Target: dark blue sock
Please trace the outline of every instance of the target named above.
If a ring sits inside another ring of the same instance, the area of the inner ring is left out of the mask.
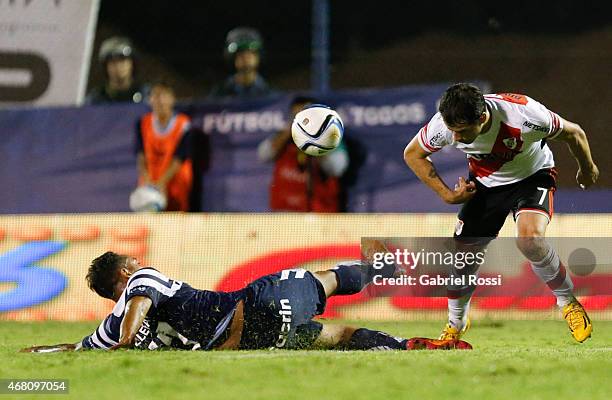
[[[340,264],[331,270],[336,274],[338,285],[334,294],[339,295],[348,295],[358,293],[378,275],[384,278],[392,277],[395,272],[395,265],[386,265],[380,269],[376,269],[370,264],[358,261],[350,263]]]
[[[348,295],[358,293],[369,283],[368,276],[364,274],[360,264],[356,263],[352,264],[340,264],[332,270],[336,275],[337,281],[337,287],[334,293],[336,295]]]

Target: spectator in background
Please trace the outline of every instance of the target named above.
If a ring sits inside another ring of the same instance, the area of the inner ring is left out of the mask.
[[[99,104],[115,102],[130,102],[139,103],[145,100],[148,95],[149,87],[146,85],[138,83],[135,78],[135,57],[133,47],[129,39],[121,37],[111,37],[103,42],[99,51],[99,60],[104,70],[105,77],[105,81],[103,85],[91,90],[86,99],[86,104]]]
[[[339,212],[344,210],[344,190],[341,180],[349,165],[349,155],[343,143],[335,150],[321,157],[311,157],[300,151],[292,141],[290,123],[288,127],[262,142],[258,148],[258,158],[264,162],[275,161],[275,165],[270,190],[270,210],[275,211],[318,212]],[[296,97],[291,104],[291,122],[295,115],[305,107],[313,103],[313,99],[308,97]]]
[[[258,31],[254,29],[245,27],[239,27],[229,31],[226,38],[225,51],[225,56],[231,64],[235,71],[232,75],[228,77],[224,83],[213,88],[210,96],[217,97],[233,97],[248,98],[260,96],[264,96],[270,93],[270,89],[267,83],[259,73],[259,69],[261,58],[261,52],[263,48],[263,41]]]
[[[190,119],[187,115],[174,112],[175,96],[172,86],[164,82],[158,82],[152,86],[149,101],[152,111],[141,117],[136,125],[136,140],[135,151],[137,155],[137,164],[139,176],[139,185],[152,185],[166,195],[167,199],[166,211],[189,211],[190,207],[189,201],[193,183],[193,171],[190,157],[191,141]]]

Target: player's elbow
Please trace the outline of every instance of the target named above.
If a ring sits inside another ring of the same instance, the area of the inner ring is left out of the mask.
[[[412,168],[411,164],[413,163],[414,159],[415,158],[414,153],[411,148],[410,144],[409,144],[405,147],[403,157],[405,162],[408,166]]]
[[[421,151],[419,152],[420,148],[415,148],[413,141],[412,143],[408,144],[404,150],[404,160],[407,166],[414,171],[419,161],[426,159],[428,155]]]
[[[584,130],[579,124],[573,124],[571,132],[571,136],[576,140],[584,139],[586,138],[586,134]]]
[[[128,335],[130,336],[121,337],[119,341],[115,347],[118,348],[132,348],[134,347],[135,339],[135,335]]]
[[[575,123],[575,128],[578,133],[583,135],[587,135],[586,134],[584,130],[579,124]]]
[[[585,131],[584,131],[580,125],[576,124],[576,129],[577,127],[575,134],[577,142],[578,141],[585,141],[587,140],[587,136]]]
[[[134,347],[135,342],[137,333],[137,330],[133,332],[133,329],[129,329],[121,332],[117,346],[123,348],[130,348]]]

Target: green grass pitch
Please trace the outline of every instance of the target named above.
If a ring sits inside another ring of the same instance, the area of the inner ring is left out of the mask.
[[[474,351],[367,352],[303,351],[197,352],[167,351],[163,352],[121,351],[113,353],[91,352],[56,354],[21,354],[16,351],[23,346],[75,341],[92,331],[97,324],[48,322],[38,323],[0,322],[0,378],[42,378],[69,379],[70,391],[69,395],[0,395],[0,400],[4,398],[147,399],[333,399],[536,399],[609,399],[612,393],[612,322],[594,322],[594,337],[583,344],[573,342],[563,321],[530,321],[484,322],[474,321],[472,329],[465,338],[475,346]],[[426,322],[374,322],[358,321],[357,325],[380,329],[400,336],[437,336],[442,323]]]

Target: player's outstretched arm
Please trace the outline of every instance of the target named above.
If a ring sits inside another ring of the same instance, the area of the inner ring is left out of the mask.
[[[150,298],[143,296],[135,296],[128,301],[126,305],[124,317],[121,323],[120,332],[119,343],[109,349],[114,350],[121,348],[129,348],[133,347],[136,335],[141,327],[152,304],[152,300]]]
[[[577,182],[581,188],[585,189],[594,184],[597,180],[599,176],[599,171],[592,158],[587,137],[583,129],[577,124],[563,119],[563,130],[552,140],[557,140],[565,142],[568,146],[571,152],[578,164],[578,171],[576,177]]]
[[[62,344],[50,345],[38,346],[34,346],[26,348],[20,350],[20,352],[33,353],[46,353],[59,352],[76,351],[78,344],[66,343]]]
[[[464,178],[460,177],[458,183],[452,191],[444,182],[438,174],[433,164],[429,158],[430,153],[426,152],[419,144],[416,135],[404,150],[404,159],[409,168],[413,171],[418,178],[435,192],[444,201],[449,204],[460,204],[465,202],[475,195],[476,189],[474,182],[466,182]]]

